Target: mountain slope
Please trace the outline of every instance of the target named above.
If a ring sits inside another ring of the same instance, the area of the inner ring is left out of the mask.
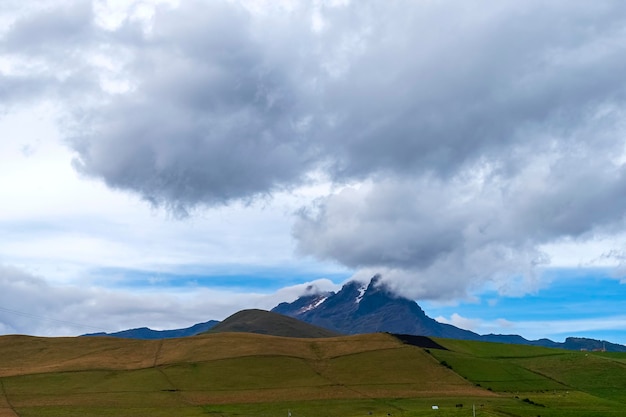
[[[232,332],[241,332],[261,334],[286,337],[309,338],[333,337],[341,334],[336,332],[295,319],[278,313],[255,309],[251,309],[238,312],[227,318],[217,325],[208,331],[209,333]]]
[[[345,334],[355,334],[381,332],[438,337],[463,340],[474,340],[578,350],[604,350],[618,352],[626,352],[626,346],[592,339],[569,337],[562,344],[548,339],[528,340],[518,335],[482,335],[439,322],[427,316],[415,301],[393,295],[380,281],[379,277],[375,275],[367,286],[354,281],[346,283],[338,293],[328,292],[303,296],[291,303],[282,303],[275,307],[272,311]]]
[[[528,340],[518,335],[482,335],[439,322],[427,316],[415,301],[396,296],[380,282],[380,278],[376,276],[366,285],[353,281],[345,284],[339,292],[327,292],[305,295],[290,303],[281,303],[271,311],[280,315],[273,315],[261,310],[245,310],[232,316],[217,328],[218,322],[214,320],[183,329],[157,331],[146,328],[132,329],[114,333],[97,333],[84,336],[109,336],[133,339],[164,339],[197,335],[216,327],[215,332],[244,332],[293,337],[328,337],[340,334],[360,334],[381,332],[438,337],[463,340],[476,340],[502,343],[538,346],[576,350],[604,350],[612,352],[626,352],[626,346],[599,340],[569,336],[562,344],[548,339]],[[316,329],[303,327],[305,323],[319,327]],[[301,321],[288,321],[285,316]]]
[[[468,339],[475,340],[481,338],[478,334],[449,325],[438,322],[427,316],[417,303],[411,300],[394,296],[385,286],[380,283],[380,278],[376,275],[367,286],[354,281],[345,284],[339,292],[305,296],[292,303],[282,303],[271,310],[306,322],[342,333],[351,334],[382,332],[431,336],[459,339]]]

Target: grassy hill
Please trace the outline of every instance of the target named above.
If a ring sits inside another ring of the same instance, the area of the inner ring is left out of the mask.
[[[264,334],[277,336],[307,338],[319,338],[339,336],[340,334],[336,332],[306,323],[302,321],[280,314],[263,310],[255,309],[246,309],[238,312],[230,316],[209,330],[208,333],[231,332],[240,332]]]
[[[290,411],[293,417],[338,416],[453,416],[472,415],[471,406],[476,404],[476,416],[625,416],[626,355],[589,352],[575,352],[535,347],[436,339],[447,350],[422,348],[405,344],[387,333],[315,339],[290,338],[244,333],[218,333],[178,339],[154,340],[136,340],[102,337],[60,338],[41,338],[21,336],[0,336],[0,416],[40,417],[53,416],[211,416],[256,417],[287,416]]]

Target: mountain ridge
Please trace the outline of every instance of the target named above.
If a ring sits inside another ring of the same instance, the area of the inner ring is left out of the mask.
[[[271,311],[338,334],[359,334],[380,332],[464,340],[468,340],[558,348],[570,350],[603,350],[617,352],[626,352],[626,346],[606,341],[581,337],[567,337],[564,342],[556,342],[546,338],[535,340],[529,340],[519,335],[511,334],[489,334],[483,335],[448,324],[438,322],[427,315],[416,301],[393,294],[377,274],[367,283],[349,281],[337,292],[324,292],[310,293],[312,287],[308,288],[308,292],[292,302],[283,302],[274,307]],[[153,330],[146,328],[130,329],[112,333],[93,333],[82,336],[107,336],[134,339],[161,339],[192,336],[209,331],[220,324],[220,321],[212,320],[183,329],[167,330]],[[276,318],[272,324],[264,313],[257,313],[264,317],[265,323],[256,330],[249,320],[238,321],[232,317],[242,317],[243,312],[250,311],[265,312],[261,310],[241,310],[223,321],[232,320],[228,326],[218,327],[216,331],[238,331],[285,336],[291,336],[284,330],[300,328],[292,323],[288,325]],[[291,337],[330,337],[331,333],[326,336],[310,336],[310,333],[293,330]]]
[[[347,334],[370,333],[382,331],[392,333],[411,334],[432,336],[457,339],[473,339],[477,334],[454,326],[440,323],[426,315],[415,301],[393,295],[386,286],[381,283],[379,276],[375,276],[366,286],[356,281],[347,282],[338,293],[323,293],[323,299],[313,298],[314,305],[302,306],[303,302],[297,300],[293,303],[282,303],[275,307],[272,311],[290,316],[309,323]],[[296,307],[296,312],[292,306]]]
[[[438,322],[427,316],[416,301],[393,294],[381,280],[380,276],[375,275],[368,284],[351,281],[347,283],[337,292],[326,292],[318,294],[309,294],[301,297],[291,303],[280,303],[272,311],[287,315],[309,323],[347,334],[386,332],[397,334],[406,334],[457,339],[528,345],[576,350],[600,350],[626,352],[626,346],[601,340],[578,337],[569,337],[563,342],[555,342],[549,339],[529,340],[519,335],[505,335],[491,334],[483,335],[448,324]]]
[[[154,340],[193,336],[208,331],[220,322],[216,320],[208,320],[210,321],[195,324],[186,328],[167,330],[154,330],[147,327],[143,327],[108,333],[103,332],[84,334],[80,336],[113,337],[146,340]]]

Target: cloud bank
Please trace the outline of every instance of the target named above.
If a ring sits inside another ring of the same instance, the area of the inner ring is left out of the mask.
[[[90,286],[51,284],[43,278],[13,267],[0,265],[0,284],[3,290],[0,296],[0,334],[25,333],[32,335],[47,336],[72,335],[99,332],[111,332],[140,327],[149,327],[156,330],[164,330],[189,327],[201,320],[222,320],[243,308],[259,308],[268,310],[285,300],[293,301],[310,286],[321,291],[336,290],[337,286],[325,278],[284,288],[270,293],[243,293],[227,290],[196,288],[192,291],[183,289],[175,290],[168,288],[147,289],[133,293],[124,290]]]
[[[67,144],[75,153],[75,168],[84,175],[104,181],[110,187],[132,191],[151,203],[180,215],[243,201],[248,203],[308,184],[321,176],[339,190],[307,204],[296,216],[293,232],[300,253],[338,262],[356,270],[382,272],[398,292],[415,297],[452,298],[491,283],[507,294],[535,289],[537,266],[550,262],[540,248],[566,239],[583,242],[623,232],[626,203],[625,148],[626,74],[626,4],[620,1],[467,2],[461,5],[436,2],[298,2],[261,7],[255,2],[189,1],[176,5],[154,4],[147,19],[129,13],[113,28],[100,25],[95,7],[81,1],[80,7],[52,6],[16,18],[2,36],[0,48],[8,64],[0,73],[1,96],[10,104],[51,93],[67,110],[64,126]]]

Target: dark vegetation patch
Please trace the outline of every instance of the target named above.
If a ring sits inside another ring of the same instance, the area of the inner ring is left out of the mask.
[[[428,337],[424,336],[413,335],[405,334],[391,334],[395,337],[404,343],[407,344],[423,348],[432,349],[449,350]]]
[[[545,405],[537,403],[533,401],[528,398],[524,398],[522,401],[526,403],[540,407],[545,407]]]

